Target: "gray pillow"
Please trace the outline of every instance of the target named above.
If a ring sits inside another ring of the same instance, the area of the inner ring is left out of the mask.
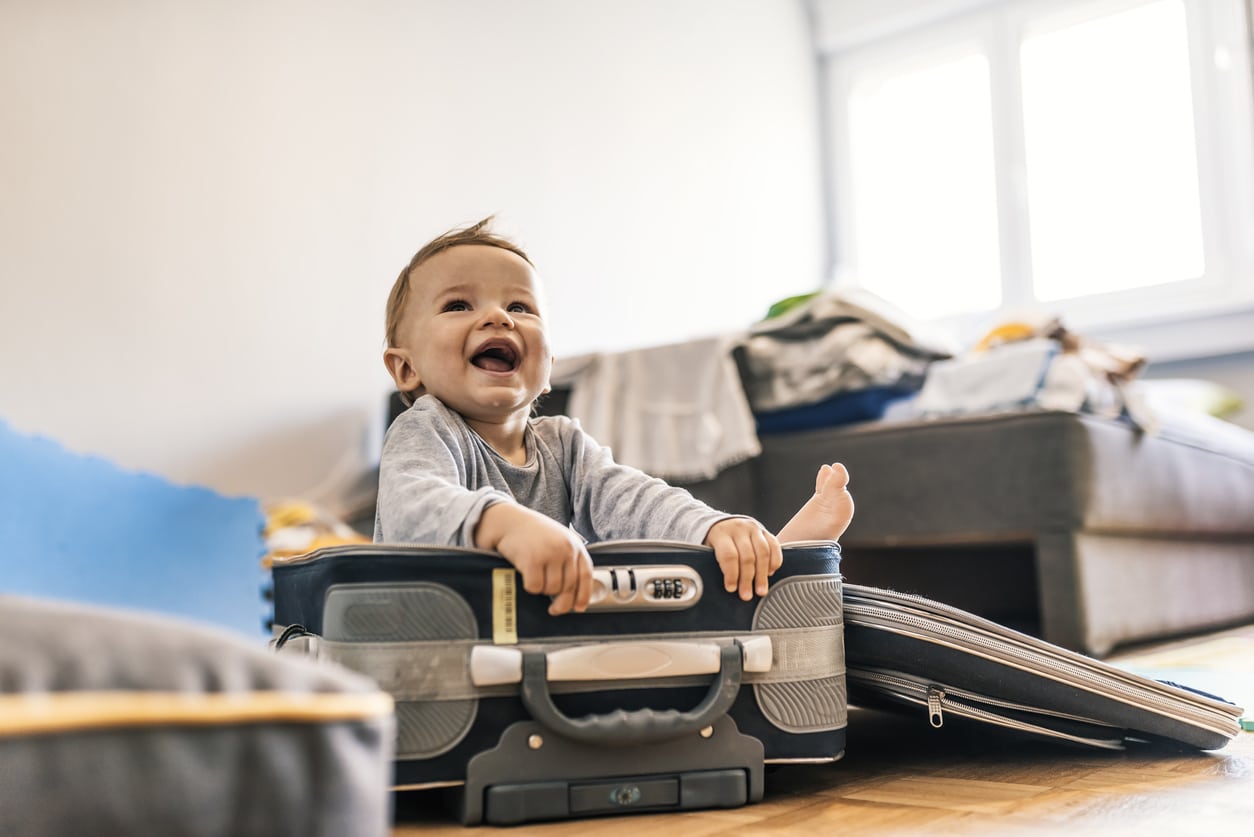
[[[224,835],[380,835],[388,832],[394,726],[391,699],[370,680],[333,664],[273,653],[240,635],[171,617],[20,597],[0,595],[0,835],[136,834]]]

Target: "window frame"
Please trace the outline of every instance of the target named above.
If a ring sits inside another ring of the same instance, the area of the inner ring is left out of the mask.
[[[1142,5],[1148,0],[990,0],[978,4],[954,0],[939,18],[934,3],[924,17],[924,2],[914,2],[919,14],[898,14],[886,22],[826,43],[820,30],[816,35],[827,136],[832,277],[834,284],[856,281],[851,142],[843,117],[858,80],[893,72],[974,43],[982,51],[990,66],[994,168],[1003,305],[996,311],[936,319],[967,346],[995,321],[1025,307],[1059,313],[1070,327],[1096,336],[1138,344],[1154,359],[1178,359],[1254,349],[1254,86],[1251,82],[1251,32],[1245,0],[1184,0],[1189,55],[1205,273],[1199,278],[1050,302],[1036,302],[1032,289],[1022,92],[1019,58],[1021,42],[1035,23],[1073,16],[1080,21]],[[1218,68],[1218,51],[1227,53],[1228,68]]]

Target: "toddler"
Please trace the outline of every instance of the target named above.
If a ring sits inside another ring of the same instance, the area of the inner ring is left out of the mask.
[[[747,600],[767,592],[767,579],[782,563],[780,541],[838,539],[854,514],[846,470],[841,464],[823,465],[817,475],[814,495],[776,536],[752,518],[717,512],[683,490],[612,460],[611,452],[583,432],[576,420],[562,416],[534,418],[532,406],[547,391],[554,358],[548,340],[540,280],[524,250],[489,230],[490,218],[440,236],[419,250],[394,283],[387,303],[385,366],[411,407],[394,421],[386,434],[381,458],[375,541],[470,546],[497,551],[521,573],[525,591],[554,597],[549,609],[553,615],[586,609],[592,590],[592,563],[584,544],[592,539],[669,539],[712,546],[727,589]]]

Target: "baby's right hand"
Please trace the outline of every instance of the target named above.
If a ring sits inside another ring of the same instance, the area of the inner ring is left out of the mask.
[[[522,574],[524,591],[535,594],[544,594],[555,597],[548,610],[551,616],[573,611],[582,612],[587,608],[592,590],[592,561],[583,542],[576,533],[546,516],[515,503],[501,502],[488,507],[481,516],[475,532],[476,546],[497,551]]]

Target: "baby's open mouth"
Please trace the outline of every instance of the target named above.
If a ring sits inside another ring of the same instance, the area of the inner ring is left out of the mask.
[[[518,362],[518,351],[507,341],[489,341],[479,348],[477,352],[471,357],[471,363],[477,367],[491,372],[510,372],[517,368]]]

